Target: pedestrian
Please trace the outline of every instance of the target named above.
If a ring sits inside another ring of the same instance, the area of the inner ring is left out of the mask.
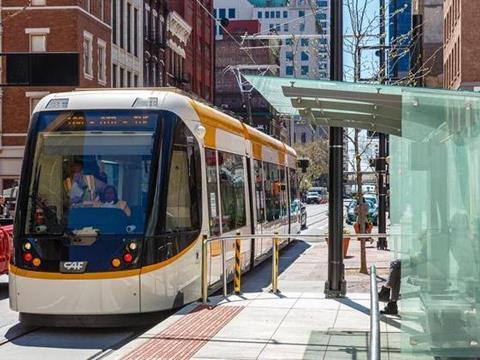
[[[378,295],[379,301],[383,302],[387,302],[387,304],[383,310],[379,312],[382,314],[391,315],[398,315],[398,309],[397,302],[399,299],[400,294],[401,278],[401,261],[402,260],[398,259],[391,262],[387,282],[382,287]]]
[[[356,206],[355,212],[357,216],[357,220],[356,221],[358,225],[359,228],[358,233],[367,233],[368,225],[369,225],[368,220],[368,218],[369,208],[364,197],[361,197],[360,203]]]

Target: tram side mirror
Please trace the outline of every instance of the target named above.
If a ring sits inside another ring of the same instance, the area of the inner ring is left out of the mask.
[[[302,173],[306,173],[307,169],[309,166],[309,159],[298,159],[297,162],[297,167],[302,169]]]

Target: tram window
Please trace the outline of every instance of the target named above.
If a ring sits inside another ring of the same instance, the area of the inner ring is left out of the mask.
[[[289,169],[290,175],[290,201],[293,202],[294,200],[299,198],[298,193],[297,178],[296,174],[296,170],[291,168]]]
[[[288,192],[287,185],[285,168],[281,166],[278,167],[280,176],[278,189],[280,194],[280,217],[283,218],[288,216]]]
[[[209,209],[210,231],[211,235],[220,235],[220,217],[218,204],[217,173],[217,168],[216,151],[214,150],[207,149],[205,153],[206,155],[207,187]]]
[[[222,209],[222,226],[223,232],[234,230],[246,225],[245,192],[245,174],[243,160],[243,156],[222,152],[218,152],[218,156],[220,179],[221,207]]]
[[[264,172],[261,161],[256,160],[254,161],[255,181],[256,208],[257,222],[261,223],[265,221],[265,197],[263,189]]]
[[[98,234],[142,233],[144,229],[149,184],[152,153],[158,120],[158,113],[145,114],[123,111],[108,113],[95,111],[85,112],[44,113],[39,118],[35,152],[30,183],[30,191],[27,212],[26,233],[43,234],[61,234],[79,231],[94,231]]]
[[[278,165],[269,163],[264,163],[265,173],[264,187],[265,191],[266,211],[266,215],[267,221],[272,221],[276,220],[280,218],[281,209],[280,204],[280,192],[281,186]]]
[[[183,122],[179,122],[176,127],[170,167],[166,211],[166,232],[192,231],[200,229],[200,196],[201,190],[200,186],[201,182],[200,176],[198,146],[193,136],[190,131]]]

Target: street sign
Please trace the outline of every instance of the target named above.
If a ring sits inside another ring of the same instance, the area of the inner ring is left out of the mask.
[[[79,53],[1,53],[0,56],[6,56],[6,83],[1,86],[79,86]]]

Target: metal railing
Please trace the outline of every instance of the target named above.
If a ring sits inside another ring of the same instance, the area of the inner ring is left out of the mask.
[[[272,238],[272,287],[271,291],[275,293],[279,291],[278,279],[279,273],[279,247],[281,239],[304,240],[311,242],[323,242],[329,235],[325,233],[321,234],[279,234],[276,232],[272,234],[257,234],[241,235],[239,231],[235,235],[219,236],[210,238],[206,235],[203,236],[202,245],[202,274],[201,272],[202,299],[203,303],[207,303],[208,297],[208,244],[214,241],[220,241],[222,244],[222,280],[223,296],[227,298],[227,282],[226,255],[225,242],[235,240],[235,258],[234,281],[234,289],[237,294],[241,292],[241,269],[240,261],[241,251],[239,243],[243,240],[248,240],[262,238]],[[368,238],[386,238],[390,236],[389,234],[348,234],[349,238],[367,239]]]
[[[370,267],[370,333],[369,356],[369,360],[380,360],[381,353],[380,332],[380,325],[379,306],[376,273],[376,268],[374,265]]]

